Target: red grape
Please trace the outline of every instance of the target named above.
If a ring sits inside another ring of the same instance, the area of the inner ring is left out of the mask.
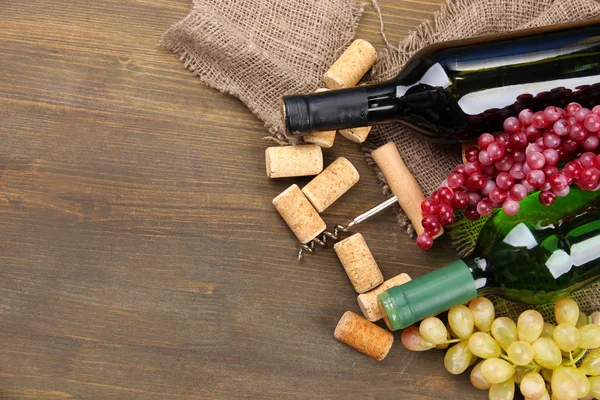
[[[437,217],[433,215],[426,215],[422,220],[422,225],[426,232],[427,232],[433,236],[436,236],[441,230],[441,226],[439,221]]]
[[[527,163],[531,169],[542,169],[546,162],[546,160],[544,156],[541,152],[535,151],[531,151],[527,156]]]
[[[477,205],[477,212],[482,216],[489,216],[493,211],[493,207],[494,209],[492,202],[488,199],[482,199]]]
[[[529,184],[530,185],[535,188],[541,188],[541,187],[545,182],[545,177],[544,173],[540,170],[533,170],[528,173],[526,179]]]
[[[521,129],[521,124],[518,118],[514,117],[508,117],[504,122],[503,127],[505,132],[510,133],[515,133],[520,131]]]
[[[475,221],[480,218],[480,215],[476,209],[472,208],[467,208],[464,213],[465,217],[466,218],[470,221]]]
[[[449,187],[454,190],[460,188],[465,182],[465,178],[463,174],[459,174],[459,173],[454,172],[450,174],[449,173],[448,179],[447,179]]]
[[[429,233],[425,232],[422,232],[417,238],[416,242],[419,248],[426,250],[430,249],[433,245],[433,238]]]
[[[513,149],[524,149],[528,142],[527,135],[523,132],[517,132],[512,135],[510,139],[510,144]]]
[[[495,141],[495,140],[494,136],[489,133],[483,133],[478,139],[478,144],[481,150],[486,150],[489,145]]]
[[[520,204],[519,202],[512,199],[513,198],[507,198],[503,203],[502,208],[504,213],[509,216],[513,216],[513,215],[517,214],[520,208]]]
[[[579,157],[579,161],[581,165],[584,169],[593,167],[596,156],[597,155],[591,152],[585,152]]]
[[[481,173],[474,173],[468,177],[465,184],[466,188],[470,191],[474,191],[482,189],[485,185],[486,184],[486,180],[485,176]]]
[[[509,189],[514,183],[514,179],[513,176],[506,172],[502,172],[497,176],[496,181],[496,183],[499,188],[505,190]]]
[[[574,117],[576,112],[583,107],[579,104],[574,102],[569,104],[565,107],[565,110],[567,114],[568,117]]]
[[[538,129],[542,129],[548,126],[548,121],[545,120],[544,116],[544,112],[540,111],[533,114],[532,119],[532,126],[533,126]]]
[[[546,191],[542,191],[539,195],[539,200],[542,205],[548,206],[554,203],[556,196],[552,192]]]
[[[423,214],[436,214],[439,206],[439,202],[433,199],[429,198],[427,198],[422,202],[421,207]]]
[[[519,183],[512,186],[509,191],[509,197],[514,200],[519,201],[524,199],[527,195],[527,190],[525,186]]]
[[[468,197],[466,193],[461,191],[454,191],[454,196],[452,200],[452,206],[456,209],[461,210],[467,207],[468,203]]]
[[[558,164],[560,157],[559,153],[556,149],[546,148],[542,153],[543,156],[545,160],[545,164],[550,166],[554,166]]]
[[[559,135],[552,131],[550,131],[545,134],[543,138],[543,142],[544,146],[548,149],[557,149],[560,147],[561,143],[561,139]]]
[[[503,142],[499,141],[498,141],[491,143],[486,150],[491,161],[496,161],[502,158],[505,154],[506,150],[506,146]]]
[[[590,132],[594,133],[600,131],[600,116],[594,113],[589,113],[585,118],[583,122],[584,127]]]
[[[564,173],[567,178],[571,178],[577,180],[580,176],[583,168],[580,162],[576,160],[572,161],[570,161],[566,163],[563,169]]]
[[[519,114],[518,118],[521,123],[522,124],[528,126],[526,125],[531,125],[532,121],[533,111],[530,109],[523,109]]]
[[[479,148],[475,147],[470,147],[466,149],[465,153],[465,157],[468,162],[470,162],[477,161],[480,150]]]
[[[489,198],[493,203],[501,203],[505,201],[508,196],[508,194],[506,190],[500,189],[498,186],[490,191]]]
[[[569,134],[570,130],[570,126],[567,120],[561,119],[557,121],[556,121],[554,125],[553,126],[553,131],[556,135],[561,136],[565,136]]]
[[[465,173],[468,177],[469,176],[475,173],[479,173],[482,172],[482,166],[480,162],[479,161],[475,161],[473,162],[467,162],[465,165]]]

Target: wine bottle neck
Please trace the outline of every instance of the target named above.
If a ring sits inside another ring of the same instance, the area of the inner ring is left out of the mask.
[[[486,272],[489,266],[488,262],[485,258],[481,257],[466,257],[461,260],[467,267],[474,281],[477,291],[484,289],[488,287],[490,283],[487,277],[488,276]]]
[[[340,90],[322,92],[306,95],[296,95],[284,97],[283,108],[283,117],[288,135],[300,135],[320,131],[344,129],[361,126],[366,126],[395,121],[403,112],[403,102],[396,97],[396,83],[389,81],[378,84],[361,86]]]
[[[386,323],[391,330],[403,329],[423,319],[469,301],[477,297],[477,289],[476,282],[469,267],[469,261],[459,260],[399,286],[389,289],[378,296],[380,307],[383,312]]]

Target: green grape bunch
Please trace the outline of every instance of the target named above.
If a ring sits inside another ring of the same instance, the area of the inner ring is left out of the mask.
[[[579,310],[578,304],[570,298],[564,298],[556,302],[554,312],[555,324],[547,322],[537,310],[527,310],[520,314],[516,322],[509,318],[503,317],[496,318],[493,302],[484,297],[478,297],[470,302],[468,306],[460,305],[449,310],[446,324],[439,318],[435,316],[424,319],[418,327],[412,326],[403,331],[401,338],[404,347],[413,351],[426,351],[434,348],[447,350],[444,359],[444,365],[449,374],[461,374],[474,364],[470,374],[470,380],[474,387],[480,390],[488,390],[489,400],[510,400],[514,398],[516,386],[527,400],[555,400],[600,399],[600,313],[596,312],[589,316]]]

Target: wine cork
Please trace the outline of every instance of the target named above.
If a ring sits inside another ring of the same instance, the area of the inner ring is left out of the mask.
[[[359,173],[351,163],[345,157],[339,157],[316,177],[312,179],[309,183],[305,185],[302,191],[320,214],[325,210],[359,181]]]
[[[411,280],[411,278],[407,273],[402,273],[385,281],[376,288],[361,294],[356,298],[363,314],[367,320],[374,322],[384,317],[379,308],[378,299],[378,295],[391,288],[397,286],[399,286]]]
[[[306,143],[310,143],[315,144],[322,148],[331,148],[335,140],[336,134],[336,131],[328,131],[316,132],[312,134],[303,136]]]
[[[336,135],[336,130],[331,131],[327,131],[317,132],[307,135],[303,136],[305,143],[311,143],[315,144],[323,148],[332,148]],[[316,90],[316,93],[324,92],[330,89],[320,88]]]
[[[335,329],[334,334],[335,338],[344,343],[370,357],[378,361],[383,360],[387,355],[393,343],[394,339],[392,333],[348,310],[340,319]]]
[[[591,320],[593,324],[600,325],[600,311],[596,311],[591,314]]]
[[[363,293],[375,288],[383,282],[384,278],[366,242],[360,232],[353,235],[335,244],[334,249],[344,268],[356,292]]]
[[[382,172],[393,194],[398,198],[398,202],[403,210],[410,220],[417,234],[421,234],[424,230],[421,223],[422,217],[421,204],[424,199],[423,193],[417,182],[404,163],[396,146],[392,141],[375,150],[370,154]],[[443,228],[438,235],[443,234]]]
[[[351,44],[325,74],[323,79],[328,88],[333,89],[347,88],[355,86],[360,80],[374,64],[377,56],[375,48],[368,42],[361,39],[357,39]]]
[[[344,137],[349,140],[356,143],[363,143],[367,138],[371,130],[371,125],[366,127],[359,127],[339,130],[338,132]]]
[[[289,146],[274,146],[266,149],[265,154],[267,176],[270,178],[278,178],[317,175],[323,171],[323,157],[321,147],[314,144],[307,145]]]
[[[294,184],[279,195],[273,199],[273,204],[300,242],[305,244],[309,242],[326,229],[326,224],[296,184]]]

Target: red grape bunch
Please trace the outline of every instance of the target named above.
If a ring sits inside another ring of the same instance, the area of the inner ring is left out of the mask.
[[[422,249],[429,249],[433,244],[433,238],[441,231],[442,227],[454,224],[456,210],[463,210],[466,218],[473,222],[482,216],[488,216],[497,208],[501,208],[506,215],[515,215],[520,209],[519,202],[530,193],[540,190],[539,201],[545,205],[552,205],[556,196],[563,197],[569,194],[570,184],[577,184],[582,190],[598,190],[600,178],[600,158],[598,154],[600,141],[600,104],[591,110],[572,102],[564,109],[552,106],[538,112],[527,109],[520,112],[518,117],[509,117],[504,122],[504,132],[494,136],[486,132],[478,138],[478,146],[467,149],[465,155],[467,162],[456,167],[441,184],[439,189],[421,203],[423,216],[422,225],[425,231],[417,237],[417,245]]]

